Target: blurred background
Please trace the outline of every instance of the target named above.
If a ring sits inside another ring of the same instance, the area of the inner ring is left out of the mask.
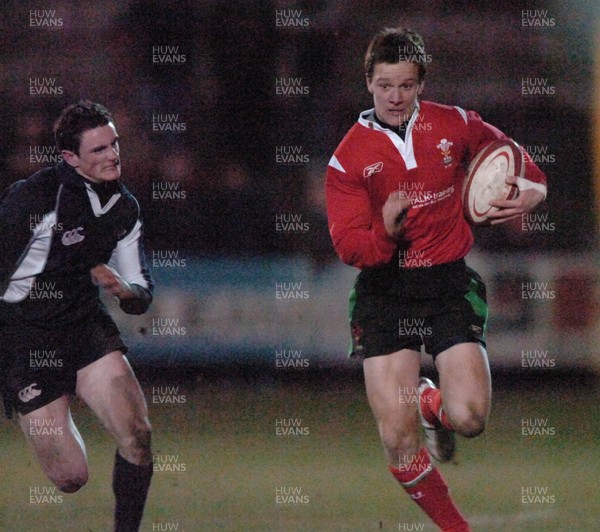
[[[357,271],[342,265],[332,249],[327,230],[323,182],[328,159],[361,111],[373,105],[364,83],[362,62],[369,40],[381,27],[403,25],[421,31],[430,57],[424,98],[473,110],[523,145],[549,178],[548,200],[534,212],[511,224],[476,230],[477,245],[467,260],[488,283],[491,312],[489,353],[500,396],[508,401],[497,408],[516,419],[500,421],[488,439],[504,451],[523,441],[515,396],[531,397],[529,417],[566,425],[587,435],[545,438],[535,456],[554,456],[577,439],[579,458],[588,458],[590,437],[598,433],[598,417],[585,419],[586,403],[556,393],[598,393],[594,374],[600,366],[598,308],[597,203],[598,97],[598,2],[486,2],[315,0],[199,0],[195,1],[109,0],[102,1],[4,1],[1,7],[0,63],[0,188],[61,160],[51,134],[52,124],[64,106],[83,98],[101,102],[112,111],[121,139],[123,180],[138,199],[143,210],[147,256],[158,287],[150,313],[138,318],[113,312],[131,348],[130,355],[151,401],[153,386],[184,386],[189,400],[175,408],[183,427],[195,426],[202,405],[217,400],[208,393],[239,388],[255,400],[256,423],[250,431],[273,430],[273,416],[292,418],[290,393],[299,416],[317,432],[331,422],[302,410],[319,410],[318,394],[348,385],[327,406],[331,415],[345,407],[342,395],[348,393],[368,432],[376,432],[363,403],[360,363],[348,361],[347,296]],[[347,508],[324,516],[314,509],[258,518],[255,525],[230,516],[237,496],[248,490],[219,484],[233,499],[214,501],[205,515],[182,507],[171,512],[183,529],[332,530],[397,529],[405,520],[397,516],[365,521],[368,509],[342,517]],[[600,517],[582,518],[583,495],[574,504],[530,509],[500,504],[491,517],[478,507],[480,530],[593,530]],[[318,448],[318,437],[282,452],[279,439],[265,465],[284,468],[273,454],[298,452],[304,459]],[[24,518],[19,504],[3,507],[6,531],[36,526]],[[184,487],[174,505],[186,500],[205,480],[176,478]],[[367,471],[384,468],[374,434],[368,437],[375,456]],[[524,451],[522,457],[506,456],[516,471],[532,457]],[[564,410],[565,403],[579,409],[580,426]],[[150,511],[147,530],[166,520]],[[558,490],[559,482],[548,477],[537,484]],[[196,450],[193,431],[185,433],[192,455]],[[249,445],[263,445],[265,436],[247,437]],[[477,490],[470,485],[460,487],[477,500]],[[540,385],[546,401],[534,407]],[[216,435],[227,416],[214,418]],[[525,480],[513,480],[513,492],[526,484]],[[59,514],[50,529],[61,529]],[[353,431],[338,420],[337,430]],[[584,486],[590,474],[582,464]],[[310,490],[310,479],[297,482]],[[433,372],[425,356],[424,371]],[[378,479],[392,493],[394,486]],[[310,396],[316,404],[299,401]],[[6,445],[13,441],[7,428]],[[241,409],[230,414],[239,420]]]
[[[157,304],[147,318],[148,332],[153,318],[173,318],[174,309],[160,307],[163,293],[186,309],[187,338],[175,334],[170,343],[196,342],[209,348],[185,352],[192,357],[252,356],[261,351],[272,357],[276,344],[289,341],[296,349],[305,347],[314,358],[341,361],[339,345],[345,344],[345,297],[355,272],[340,265],[329,240],[324,209],[323,175],[329,158],[360,112],[373,104],[363,82],[362,61],[370,37],[383,26],[402,24],[422,31],[430,58],[425,98],[474,110],[522,144],[549,177],[549,199],[534,213],[509,225],[477,230],[477,248],[470,261],[485,271],[493,309],[491,334],[511,333],[500,342],[491,342],[494,364],[518,360],[524,333],[538,350],[555,348],[560,364],[594,363],[587,350],[597,308],[594,249],[597,242],[592,150],[596,3],[545,2],[535,6],[497,3],[422,3],[309,1],[290,3],[283,1],[107,2],[100,8],[93,2],[54,2],[50,7],[34,2],[4,3],[2,26],[2,141],[0,145],[0,187],[61,159],[52,140],[51,125],[63,107],[80,97],[102,102],[113,112],[121,137],[124,180],[141,203],[145,219],[147,249],[158,283]],[[275,283],[302,282],[306,301],[277,301]],[[523,283],[538,283],[544,290],[534,300],[522,298]],[[136,332],[132,338],[151,350],[162,338],[143,338]],[[231,333],[232,322],[237,336],[246,340],[236,345]],[[221,329],[226,341],[210,338]],[[546,333],[557,333],[550,347]]]

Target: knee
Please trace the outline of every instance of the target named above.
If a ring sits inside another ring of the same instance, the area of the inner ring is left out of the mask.
[[[151,426],[148,420],[144,419],[137,422],[131,426],[128,435],[119,441],[119,451],[122,457],[130,462],[137,465],[148,465],[152,463],[151,438]]]
[[[399,423],[390,421],[382,421],[379,425],[379,431],[382,442],[388,456],[394,459],[392,465],[396,464],[397,467],[398,458],[414,455],[418,451],[419,447],[418,426],[405,426]]]
[[[468,438],[476,437],[484,431],[486,427],[488,415],[487,407],[475,405],[466,405],[461,409],[451,414],[450,421],[455,431],[462,436]]]
[[[49,478],[56,486],[59,490],[65,493],[72,493],[76,492],[88,482],[88,472],[86,467],[68,472],[61,471],[59,472],[51,472],[48,474]]]

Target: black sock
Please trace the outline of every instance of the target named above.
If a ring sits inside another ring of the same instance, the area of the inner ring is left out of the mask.
[[[138,466],[127,461],[116,451],[112,485],[116,500],[115,515],[115,532],[137,532],[141,522],[147,494],[149,488],[153,470],[152,464],[145,466]]]

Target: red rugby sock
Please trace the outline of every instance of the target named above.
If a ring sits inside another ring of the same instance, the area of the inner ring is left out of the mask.
[[[409,465],[401,465],[400,469],[390,466],[390,471],[409,495],[434,522],[443,532],[471,532],[470,527],[455,505],[449,494],[448,487],[440,473],[433,465],[426,449],[422,448]]]
[[[440,390],[435,388],[426,388],[421,395],[421,410],[426,421],[427,421],[433,425],[438,419],[446,429],[453,430],[452,426],[448,420],[442,404],[442,398]]]

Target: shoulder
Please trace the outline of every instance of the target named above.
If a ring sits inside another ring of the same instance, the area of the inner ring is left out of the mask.
[[[0,201],[4,201],[10,198],[13,201],[24,202],[31,204],[54,202],[54,198],[59,186],[59,180],[56,172],[55,167],[48,167],[41,170],[24,179],[14,182],[7,187],[2,194]]]
[[[347,133],[342,140],[335,151],[328,164],[328,170],[334,169],[343,174],[349,175],[354,174],[361,165],[365,159],[368,159],[373,150],[375,141],[377,142],[378,133],[373,131],[360,123],[356,123]]]
[[[342,153],[340,152],[351,150],[355,148],[357,143],[361,142],[364,138],[365,134],[368,134],[368,130],[362,125],[356,122],[345,135],[336,149],[335,153]]]
[[[121,213],[122,219],[126,221],[126,225],[133,227],[141,217],[141,209],[139,203],[136,198],[123,183],[119,182],[119,189],[121,194],[121,198],[118,204],[120,207],[119,212]]]
[[[380,142],[386,142],[387,136],[383,134],[379,127],[372,119],[373,109],[361,112],[357,121],[346,134],[334,152],[337,157],[342,156],[346,158],[354,158],[359,157],[365,152],[372,150],[373,146]]]
[[[119,189],[122,196],[123,201],[131,208],[137,211],[140,211],[139,203],[136,198],[122,182],[119,182]]]
[[[24,181],[27,188],[52,188],[50,187],[58,188],[59,182],[60,182],[56,166],[45,168],[33,174]]]
[[[419,102],[420,109],[419,113],[425,116],[425,120],[429,114],[433,120],[434,119],[449,121],[454,121],[458,123],[462,123],[466,125],[468,121],[468,117],[471,112],[464,110],[461,106],[443,104],[427,101]]]

